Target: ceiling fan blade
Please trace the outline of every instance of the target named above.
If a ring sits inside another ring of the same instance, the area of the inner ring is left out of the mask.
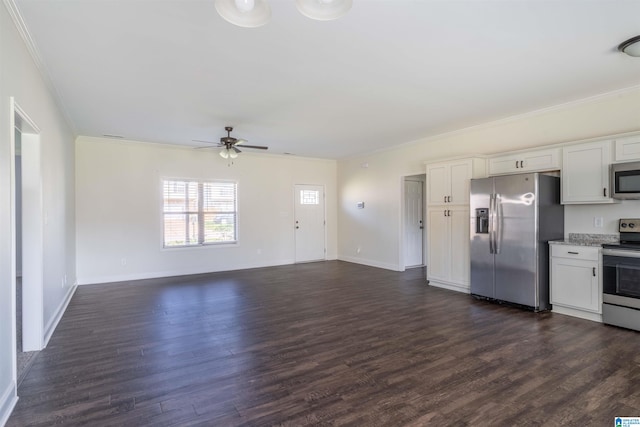
[[[246,145],[244,145],[243,143],[242,147],[244,148],[261,149],[265,150],[269,148],[265,146]]]
[[[199,140],[194,139],[191,141],[196,142],[212,144],[216,144],[218,143],[213,141]]]
[[[240,153],[243,152],[234,146],[232,146],[231,149],[235,151],[236,153]]]
[[[237,139],[237,141],[233,144],[238,145],[239,145],[247,143],[248,141],[244,139]]]

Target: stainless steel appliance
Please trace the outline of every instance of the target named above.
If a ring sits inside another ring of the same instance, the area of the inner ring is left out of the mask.
[[[619,219],[620,244],[603,244],[603,297],[602,318],[604,323],[636,330],[640,330],[640,219]]]
[[[629,162],[627,163],[612,164],[610,167],[610,185],[612,193],[611,197],[615,199],[640,199],[640,162]]]
[[[478,297],[516,304],[538,311],[549,309],[549,282],[548,241],[564,238],[564,209],[560,202],[560,181],[558,177],[530,173],[471,180],[470,209],[471,215],[470,234],[471,294]]]

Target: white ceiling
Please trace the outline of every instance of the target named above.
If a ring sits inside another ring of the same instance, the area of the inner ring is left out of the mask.
[[[507,1],[355,0],[349,15],[332,22],[313,21],[298,13],[293,0],[269,0],[273,17],[266,26],[250,29],[233,26],[218,15],[211,0],[14,0],[21,14],[68,117],[79,135],[98,136],[110,134],[141,141],[195,145],[194,139],[217,141],[228,124],[236,127],[232,136],[248,139],[252,145],[270,145],[270,152],[329,158],[343,158],[498,119],[564,103],[640,84],[640,60],[617,52],[616,47],[621,42],[640,33],[640,0],[513,0]]]

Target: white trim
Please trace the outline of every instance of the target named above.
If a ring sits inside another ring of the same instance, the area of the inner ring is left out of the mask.
[[[567,307],[563,307],[558,305],[553,305],[552,310],[553,313],[575,317],[596,322],[602,323],[602,315],[597,313],[583,311]]]
[[[428,283],[431,286],[445,289],[459,292],[463,293],[470,294],[470,287],[467,285],[461,285],[452,283],[442,282],[438,282],[430,280]]]
[[[152,279],[170,277],[214,273],[240,270],[280,266],[285,265],[291,265],[296,262],[292,259],[288,259],[270,263],[261,263],[241,265],[237,265],[224,269],[212,269],[208,267],[197,269],[193,268],[150,272],[130,274],[125,274],[106,276],[100,276],[78,277],[78,285],[81,286],[94,284],[118,282]],[[317,262],[322,262],[325,260],[320,260]]]
[[[13,380],[4,391],[0,397],[0,426],[4,426],[7,422],[18,400],[16,383]]]
[[[63,316],[77,288],[77,285],[75,285],[70,288],[65,297],[60,303],[51,319],[47,323],[44,330],[44,336],[43,349],[47,346],[50,339],[52,335]]]
[[[397,264],[386,263],[377,261],[348,256],[338,256],[337,258],[338,260],[358,264],[390,270],[400,272],[405,270],[400,268]]]

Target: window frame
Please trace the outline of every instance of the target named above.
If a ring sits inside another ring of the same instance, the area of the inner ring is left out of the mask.
[[[163,250],[168,250],[188,248],[215,247],[237,245],[239,241],[238,234],[238,182],[233,180],[184,178],[162,177],[160,184],[160,190],[161,194],[160,201],[161,227],[161,246]],[[233,211],[212,212],[204,209],[206,192],[205,187],[208,184],[215,186],[217,184],[233,184]],[[214,219],[218,213],[225,216],[233,215],[233,240],[214,241],[210,242],[205,241],[206,237],[205,228],[205,218],[213,214]],[[167,245],[166,232],[166,221],[167,215],[184,215],[185,227],[185,243],[181,244]],[[171,185],[171,183],[177,183],[185,186],[185,192],[184,199],[185,203],[183,211],[175,212],[168,210],[165,198],[165,189],[167,185]],[[197,215],[197,243],[188,243],[189,239],[189,217],[193,215]],[[189,191],[188,186],[193,183],[197,184],[197,210],[189,210]]]

